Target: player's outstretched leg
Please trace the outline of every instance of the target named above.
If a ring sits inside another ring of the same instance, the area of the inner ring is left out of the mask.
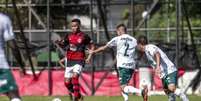
[[[177,88],[175,91],[175,95],[180,97],[182,100],[183,101],[189,101],[188,97],[187,97],[185,93],[184,95],[184,93],[181,89]]]
[[[146,85],[143,90],[138,89],[132,86],[127,86],[125,87],[124,88],[124,92],[129,94],[130,93],[134,94],[133,93],[141,94],[143,98],[144,101],[147,101],[148,99],[148,89]]]
[[[128,101],[128,94],[123,91],[121,93],[124,99],[124,101]]]

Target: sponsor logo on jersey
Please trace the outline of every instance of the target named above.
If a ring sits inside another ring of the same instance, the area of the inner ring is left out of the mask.
[[[127,37],[128,38],[121,38],[121,40],[132,41],[132,39]]]
[[[134,65],[133,61],[132,63],[123,63],[124,66],[133,66]]]

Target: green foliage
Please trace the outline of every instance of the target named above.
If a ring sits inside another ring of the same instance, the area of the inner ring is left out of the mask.
[[[165,5],[162,5],[161,9],[160,9],[149,18],[149,28],[168,28],[168,27],[172,28],[176,28],[176,16],[175,5],[170,3],[169,10],[168,12],[167,5],[168,4],[163,4]],[[201,21],[200,17],[201,17],[200,9],[196,9],[200,7],[197,7],[201,5],[193,3],[192,4],[190,3],[191,4],[186,5],[187,13],[191,24],[191,28],[196,27],[200,27],[201,25]],[[163,40],[164,39],[166,39],[167,35],[167,31],[160,31],[156,32],[150,32],[150,38],[158,38],[158,37]],[[184,14],[184,12],[182,16],[181,25],[183,22],[183,28],[188,28],[187,20],[186,19]],[[174,40],[176,37],[176,31],[171,31],[170,34],[170,38]],[[193,35],[196,37],[201,37],[201,35],[199,31],[193,31]],[[184,37],[187,37],[189,33],[188,31],[184,31]],[[191,0],[187,0],[189,1]]]

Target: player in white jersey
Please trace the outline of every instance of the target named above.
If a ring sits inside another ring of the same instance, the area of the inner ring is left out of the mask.
[[[151,44],[148,44],[147,38],[144,36],[139,36],[137,43],[138,43],[138,48],[141,52],[146,54],[148,61],[153,68],[154,68],[155,72],[162,80],[163,85],[165,93],[168,95],[169,99],[169,101],[175,101],[175,95],[179,96],[183,101],[189,101],[187,97],[182,91],[181,89],[177,88],[176,89],[177,79],[177,69],[174,64],[170,61],[166,54],[159,48],[155,45]]]
[[[135,61],[134,59],[135,51],[137,44],[137,40],[133,37],[127,34],[126,33],[126,26],[123,24],[119,24],[116,29],[117,33],[118,36],[115,37],[105,45],[93,51],[90,51],[91,54],[97,53],[106,49],[107,48],[109,48],[116,47],[117,55],[116,53],[117,66],[119,74],[119,78],[121,86],[122,92],[122,96],[124,97],[124,101],[128,101],[128,94],[131,93],[135,93],[142,94],[143,96],[144,101],[147,101],[147,93],[148,91],[146,86],[144,90],[141,90],[128,85],[129,81],[131,78],[135,68]]]
[[[9,42],[8,43],[10,47],[14,47],[13,41],[12,41],[14,38],[14,34],[12,30],[12,27],[11,22],[9,18],[9,17],[4,14],[0,13],[0,61],[1,59],[0,66],[0,93],[3,93],[7,95],[11,101],[21,101],[18,91],[18,88],[16,84],[7,61],[4,49],[5,42]],[[15,53],[18,51],[14,52]]]

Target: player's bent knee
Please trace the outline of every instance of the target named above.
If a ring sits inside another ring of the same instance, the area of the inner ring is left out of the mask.
[[[175,84],[169,84],[168,86],[168,90],[171,92],[173,92],[177,89],[176,88]]]
[[[169,88],[169,92],[175,92],[175,88]]]

